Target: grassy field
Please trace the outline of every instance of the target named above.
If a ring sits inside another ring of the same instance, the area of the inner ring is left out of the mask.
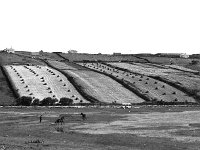
[[[11,53],[11,54],[6,53],[2,52],[0,54],[0,64],[1,66],[4,65],[20,64],[22,65],[26,64],[41,65],[45,65],[45,64],[38,60],[28,57],[26,57],[14,54]]]
[[[9,66],[4,66],[6,71],[7,71],[10,80],[13,85],[17,91],[20,97],[25,96],[29,96],[33,98],[34,99],[38,98],[36,99],[42,100],[47,97],[56,98],[60,101],[60,98],[65,97],[70,98],[74,100],[74,103],[79,103],[81,99],[83,102],[87,102],[76,90],[67,79],[64,75],[57,71],[53,69],[46,66],[30,66],[20,65],[16,66],[12,65],[7,65]]]
[[[33,149],[38,150],[62,150],[66,149],[99,150],[114,150],[118,149],[131,150],[198,150],[200,146],[200,107],[152,107],[144,106],[142,107],[137,107],[129,109],[105,108],[35,108],[0,108],[0,148],[10,150],[20,150],[24,149],[29,150]],[[53,122],[62,114],[66,115],[64,122],[64,124],[57,125]],[[87,115],[87,120],[83,121],[80,115],[81,111]],[[39,117],[42,113],[43,119],[41,123],[39,123]]]
[[[0,105],[14,105],[15,103],[15,96],[13,94],[12,90],[11,90],[6,78],[3,73],[3,71],[1,67],[0,69]]]
[[[181,70],[173,69],[166,69],[162,68],[158,69],[159,68],[152,70],[154,69],[147,68],[140,65],[140,66],[132,64],[120,63],[109,63],[117,67],[129,70],[133,72],[146,75],[157,79],[162,80],[162,82],[165,82],[172,85],[177,88],[191,95],[192,95],[198,99],[200,98],[198,98],[200,95],[200,85],[199,87],[200,80],[200,76],[198,75],[196,75],[187,71],[187,72]]]
[[[141,94],[146,95],[152,100],[155,99],[158,101],[163,100],[161,101],[169,102],[173,102],[176,98],[177,102],[182,102],[186,101],[191,102],[195,102],[195,100],[191,97],[188,96],[183,92],[165,83],[154,79],[144,75],[139,75],[132,73],[126,72],[121,70],[115,69],[104,64],[98,63],[79,63],[79,64],[95,70],[97,70],[108,74],[126,83],[133,86],[138,89],[138,90]],[[137,69],[136,70],[137,73],[140,73],[142,70],[138,69],[140,72],[137,72]],[[135,67],[132,66],[128,68],[131,69]],[[126,65],[126,63],[121,63],[124,65]],[[142,63],[142,67],[144,67],[143,65]],[[148,70],[150,68],[149,66]]]
[[[71,78],[73,78],[73,80],[78,87],[81,88],[82,91],[88,95],[101,102],[108,103],[116,102],[119,103],[123,103],[127,102],[132,103],[140,103],[144,101],[139,97],[127,89],[125,88],[120,84],[109,77],[102,74],[97,73],[79,65],[75,64],[71,65],[70,63],[64,63],[64,61],[62,66],[60,61],[60,63],[53,61],[49,61],[49,63],[58,69],[63,70],[61,71],[65,73]]]

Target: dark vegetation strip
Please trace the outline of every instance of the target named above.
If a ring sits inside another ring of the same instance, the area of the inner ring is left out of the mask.
[[[60,54],[61,53],[56,53],[54,54],[58,54],[56,55],[63,59],[67,61],[69,61],[69,59],[68,59]]]
[[[1,66],[1,70],[3,75],[4,76],[8,86],[11,91],[12,91],[13,97],[17,99],[18,97],[19,99],[19,94],[18,93],[14,87],[11,80],[10,81],[9,76],[7,72],[7,70],[6,72],[3,66]]]
[[[85,92],[84,93],[84,89],[83,91],[84,87],[80,86],[73,77],[68,74],[62,70],[59,69],[55,67],[46,61],[41,59],[41,61],[42,61],[52,68],[60,72],[66,76],[66,77],[69,81],[81,95],[82,96],[87,100],[91,102],[91,103],[95,103],[99,104],[97,103],[103,103],[101,102],[95,98],[89,95]]]
[[[148,63],[149,63],[151,62],[147,59],[142,57],[136,56],[135,55],[136,58],[141,59]]]
[[[197,96],[197,92],[199,91],[195,90],[192,90],[184,87],[174,82],[163,78],[159,76],[155,76],[147,75],[148,77],[152,78],[161,82],[163,82],[183,92],[189,96],[194,98],[196,101],[197,102],[199,103],[200,97],[198,94]],[[122,68],[114,66],[110,64],[105,63],[101,63],[103,64],[116,69],[124,71],[131,73],[133,73],[139,75],[144,75],[142,74],[133,72],[127,69]]]

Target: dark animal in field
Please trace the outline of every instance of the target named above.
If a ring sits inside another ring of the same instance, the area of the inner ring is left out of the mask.
[[[86,120],[87,118],[86,119],[86,114],[82,113],[80,115],[82,116],[82,120]]]
[[[64,122],[64,116],[60,118],[58,118],[55,122],[55,124],[61,124],[61,126]]]

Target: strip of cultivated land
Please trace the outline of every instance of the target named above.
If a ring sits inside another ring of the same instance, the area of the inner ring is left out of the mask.
[[[140,93],[149,97],[149,100],[155,101],[174,102],[195,102],[195,99],[189,96],[180,90],[170,85],[160,81],[147,76],[147,75],[138,74],[141,73],[141,69],[140,71],[139,68],[137,73],[134,73],[133,69],[131,68],[133,73],[120,70],[121,69],[116,69],[110,66],[104,64],[98,63],[79,63],[79,64],[84,66],[95,70],[100,71],[103,73],[109,74],[111,76],[120,80],[126,84],[128,84],[136,90],[140,92]],[[166,72],[162,69],[161,73],[165,73]],[[138,65],[137,68],[142,67]],[[127,65],[124,62],[123,65]],[[127,64],[129,66],[130,68],[130,64]],[[135,64],[134,67],[136,66]]]
[[[200,76],[196,75],[195,75],[192,73],[185,72],[180,70],[170,69],[160,69],[158,68],[152,71],[151,70],[153,69],[143,67],[141,66],[137,66],[133,64],[121,63],[109,63],[109,65],[123,69],[125,69],[131,72],[133,72],[146,75],[171,85],[176,88],[186,93],[191,96],[192,96],[197,100],[199,99],[200,95]],[[137,69],[134,68],[138,67],[137,68]]]
[[[71,61],[79,62],[82,61],[97,61],[97,60],[109,62],[109,61],[113,62],[124,61],[132,61],[143,62],[147,62],[142,58],[143,59],[138,58],[133,55],[128,55],[130,54],[124,55],[116,55],[100,54],[89,54],[73,53],[59,53],[58,55],[62,56],[61,57]]]
[[[0,67],[0,105],[14,105],[15,103],[15,97],[12,90],[11,89],[9,83],[4,74],[2,67]]]
[[[72,99],[74,103],[79,103],[82,99],[82,102],[86,103],[89,102],[85,100],[76,90],[73,86],[68,80],[65,76],[56,70],[53,69],[46,66],[39,66],[13,65],[5,65],[4,68],[11,83],[17,93],[18,93],[19,97],[26,96],[32,97],[34,101],[34,99],[36,99],[43,100],[43,99],[48,97],[55,98],[59,100],[60,100],[60,98],[64,97]]]
[[[114,103],[112,102],[121,103],[140,103],[144,101],[144,100],[129,90],[124,87],[120,84],[111,78],[107,76],[90,70],[75,64],[71,65],[73,63],[64,63],[52,61],[48,61],[49,64],[57,68],[58,69],[60,69],[70,77],[73,78],[73,82],[75,82],[77,86],[79,86],[83,92],[92,97],[95,99],[99,100],[100,102],[109,103]]]

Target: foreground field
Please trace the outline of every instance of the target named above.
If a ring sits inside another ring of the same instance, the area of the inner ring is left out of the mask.
[[[32,108],[0,108],[0,148],[10,150],[20,150],[24,149],[47,150],[51,149],[54,150],[74,149],[91,150],[114,150],[118,149],[131,150],[198,150],[200,146],[200,107],[150,107],[147,106],[143,107],[136,107],[128,110],[113,108]],[[57,125],[53,122],[62,114],[66,114],[65,123],[61,125]],[[87,115],[87,120],[82,121],[80,114],[82,112]],[[39,123],[39,117],[42,113],[43,119],[41,123]]]

